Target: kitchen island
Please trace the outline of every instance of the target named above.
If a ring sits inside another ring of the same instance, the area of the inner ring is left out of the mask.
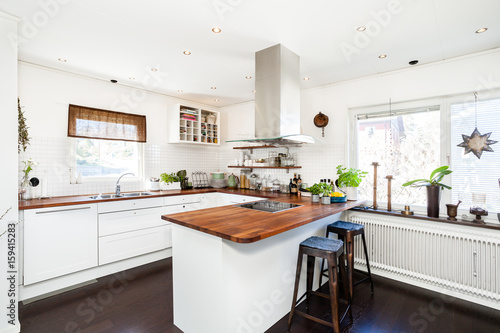
[[[311,202],[309,197],[301,197],[286,195],[272,195],[271,201],[300,205],[297,207],[276,212],[258,211],[234,205],[176,214],[163,215],[162,219],[172,222],[174,324],[186,333],[203,332],[211,333],[233,332],[263,332],[284,316],[290,310],[298,249],[299,243],[308,237],[315,235],[324,236],[327,224],[338,220],[342,212],[362,203],[353,201],[328,205]],[[301,291],[305,291],[305,278],[301,278]],[[314,288],[318,287],[316,278]],[[319,264],[316,268],[318,274]]]

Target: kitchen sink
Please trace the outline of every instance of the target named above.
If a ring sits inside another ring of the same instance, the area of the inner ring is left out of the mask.
[[[153,195],[153,193],[145,192],[135,192],[131,193],[123,193],[119,195],[113,194],[104,194],[92,196],[89,198],[94,199],[115,199],[131,197],[137,197]]]

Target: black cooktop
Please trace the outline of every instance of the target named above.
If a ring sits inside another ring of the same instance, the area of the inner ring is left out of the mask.
[[[237,205],[237,207],[239,207],[256,210],[274,213],[302,206],[302,205],[281,202],[271,201],[263,200],[265,201],[260,201],[249,203]]]

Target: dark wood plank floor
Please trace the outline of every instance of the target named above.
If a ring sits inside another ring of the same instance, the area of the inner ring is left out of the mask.
[[[97,283],[19,307],[22,333],[183,333],[173,325],[172,286],[172,265],[171,258],[99,279]],[[449,333],[500,332],[500,312],[492,309],[437,293],[380,277],[375,277],[375,296],[370,296],[369,285],[365,283],[356,287],[353,311],[354,320],[352,324],[346,321],[341,327],[343,332],[439,332]],[[292,328],[291,333],[331,333],[331,329],[296,315]],[[322,298],[313,300],[311,311],[329,321],[328,305]],[[269,333],[287,333],[287,315],[267,331]]]

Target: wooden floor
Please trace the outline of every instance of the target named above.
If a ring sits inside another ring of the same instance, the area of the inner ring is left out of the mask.
[[[22,333],[182,333],[173,323],[172,286],[172,259],[168,259],[102,278],[97,283],[19,307]],[[401,332],[488,333],[500,332],[500,312],[471,303],[384,278],[375,277],[375,295],[371,298],[367,282],[355,288],[355,299],[353,309],[354,323],[344,322],[341,327],[343,332]],[[333,332],[330,328],[296,316],[292,326],[292,333],[314,333]],[[311,312],[329,321],[328,304],[322,299],[312,299]],[[267,331],[270,333],[287,332],[287,315]]]

